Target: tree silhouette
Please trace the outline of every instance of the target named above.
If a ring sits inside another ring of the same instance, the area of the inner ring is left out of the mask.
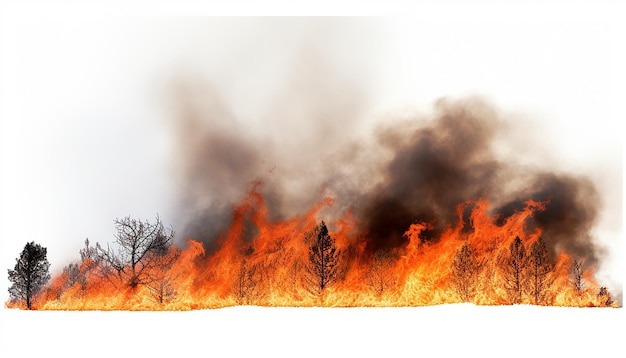
[[[579,295],[583,293],[585,284],[583,278],[583,271],[582,267],[583,265],[582,261],[574,260],[571,270],[572,277],[571,281],[574,287],[575,292]]]
[[[29,242],[25,246],[19,257],[13,270],[8,270],[8,277],[12,284],[8,290],[12,300],[24,300],[26,304],[27,309],[32,309],[32,302],[34,297],[48,281],[50,278],[49,268],[50,264],[47,259],[47,249],[33,242]]]
[[[150,270],[161,269],[163,264],[161,257],[167,254],[173,243],[174,233],[172,229],[166,229],[158,216],[155,223],[134,219],[127,217],[115,220],[117,252],[109,247],[105,250],[98,246],[98,255],[118,276],[119,280],[132,287],[149,282],[151,278],[149,276]]]
[[[461,248],[457,250],[452,263],[452,279],[451,279],[454,289],[459,295],[464,302],[469,302],[473,300],[475,294],[478,272],[479,274],[480,265],[477,260],[475,252],[469,242],[465,242]]]
[[[605,287],[601,287],[599,293],[598,292],[598,297],[601,301],[601,303],[605,306],[609,306],[613,305],[614,301],[613,301],[609,292],[607,288]]]
[[[329,234],[325,223],[322,221],[309,235],[313,237],[313,241],[309,247],[309,264],[307,268],[308,275],[305,280],[314,293],[321,295],[325,289],[337,279],[337,266],[340,253],[336,246],[335,241]]]
[[[552,284],[552,281],[550,275],[554,268],[554,264],[549,256],[545,243],[541,237],[531,245],[530,255],[528,258],[529,277],[531,288],[531,292],[534,304],[538,305],[545,301],[545,294]]]
[[[521,303],[522,299],[524,280],[524,272],[527,261],[525,248],[522,240],[518,237],[516,237],[509,247],[509,255],[504,258],[501,266],[505,284],[505,288],[509,294],[512,303]]]

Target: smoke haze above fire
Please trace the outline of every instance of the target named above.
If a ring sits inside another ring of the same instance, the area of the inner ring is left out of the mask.
[[[409,241],[403,234],[413,222],[423,221],[433,225],[424,235],[426,240],[436,240],[445,229],[455,226],[458,220],[456,206],[472,200],[486,198],[494,205],[493,214],[503,221],[515,212],[523,209],[526,200],[549,201],[546,212],[537,213],[528,232],[541,228],[553,256],[562,249],[584,261],[587,267],[598,264],[598,253],[603,250],[593,241],[590,231],[596,223],[600,204],[595,186],[585,177],[517,165],[515,158],[498,158],[492,146],[505,119],[500,117],[496,108],[480,98],[442,99],[435,103],[432,118],[424,116],[395,121],[390,117],[370,137],[354,138],[353,130],[359,109],[352,103],[342,103],[344,97],[331,93],[331,88],[351,99],[356,97],[349,92],[357,87],[333,83],[333,72],[326,70],[327,80],[307,81],[308,86],[281,100],[289,106],[299,106],[304,114],[315,118],[302,122],[307,130],[290,129],[301,117],[275,116],[263,122],[265,131],[255,131],[237,125],[237,121],[212,92],[189,93],[189,88],[178,89],[181,116],[173,122],[178,134],[177,173],[182,174],[182,210],[190,220],[182,229],[182,237],[200,240],[209,248],[231,224],[233,208],[254,184],[260,182],[260,192],[269,199],[268,212],[277,220],[304,214],[327,193],[335,198],[334,206],[355,214],[371,252],[403,246]],[[189,103],[188,98],[200,98],[200,103]],[[297,98],[307,98],[306,104],[299,103]],[[302,73],[304,78],[315,78],[308,73]],[[464,217],[467,226],[471,229],[468,217]]]
[[[285,218],[304,211],[328,193],[337,200],[324,216],[350,209],[371,235],[369,243],[373,249],[403,244],[401,233],[416,219],[435,220],[434,234],[455,222],[455,205],[483,195],[492,200],[493,212],[505,216],[520,208],[526,199],[551,200],[552,210],[536,216],[536,225],[549,227],[544,235],[550,246],[582,254],[600,267],[598,282],[605,282],[616,294],[621,291],[621,148],[612,78],[614,35],[600,12],[579,11],[555,24],[549,12],[529,19],[504,17],[439,17],[342,19],[306,18],[127,18],[99,16],[51,21],[39,13],[7,20],[6,27],[19,33],[19,40],[7,41],[3,126],[3,264],[9,269],[27,239],[47,245],[54,271],[75,259],[85,238],[103,243],[113,241],[113,218],[129,215],[149,219],[158,214],[177,231],[180,244],[186,236],[211,243],[230,221],[230,210],[258,178],[274,218]]]

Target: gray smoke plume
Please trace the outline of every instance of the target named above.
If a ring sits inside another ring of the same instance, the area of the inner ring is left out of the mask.
[[[370,152],[357,137],[366,96],[362,89],[335,73],[330,65],[316,51],[306,50],[285,85],[276,96],[275,105],[271,106],[258,123],[243,123],[232,112],[217,90],[204,81],[196,79],[183,79],[177,83],[174,93],[176,114],[172,123],[177,142],[173,170],[178,180],[180,196],[179,212],[185,220],[181,235],[201,241],[209,246],[230,223],[233,206],[242,200],[254,182],[261,181],[259,188],[263,194],[273,219],[287,218],[305,212],[329,191],[338,198],[353,198],[373,181]],[[346,201],[331,208],[336,211],[346,208]]]
[[[179,91],[180,118],[175,122],[178,136],[177,170],[181,173],[181,210],[188,220],[182,231],[183,235],[210,245],[231,222],[233,206],[241,200],[257,179],[273,219],[287,218],[305,212],[329,190],[336,198],[336,204],[326,215],[350,210],[357,216],[368,251],[374,252],[407,244],[403,234],[412,222],[423,221],[431,223],[433,228],[424,233],[425,240],[437,240],[443,230],[457,222],[455,206],[469,200],[486,197],[494,205],[493,214],[501,220],[522,209],[526,200],[549,201],[545,211],[537,213],[528,225],[529,232],[538,227],[544,230],[544,238],[553,254],[564,248],[571,254],[584,259],[588,265],[596,263],[601,252],[594,244],[590,231],[596,222],[600,202],[595,189],[588,179],[557,172],[550,173],[498,157],[493,144],[499,138],[504,121],[496,108],[481,98],[443,99],[435,103],[433,115],[392,122],[379,126],[369,139],[352,135],[357,125],[364,100],[350,84],[322,74],[331,71],[321,62],[309,62],[292,81],[278,103],[285,103],[285,109],[279,106],[271,111],[261,128],[243,125],[229,110],[215,90],[197,83],[186,83]]]

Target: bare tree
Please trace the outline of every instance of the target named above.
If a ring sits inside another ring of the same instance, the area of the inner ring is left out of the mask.
[[[457,250],[452,263],[452,277],[451,279],[454,289],[459,295],[464,302],[468,302],[472,301],[475,295],[478,274],[481,266],[478,261],[474,250],[469,242],[465,242],[461,248]]]
[[[167,254],[169,249],[173,243],[174,233],[172,229],[166,229],[157,215],[155,223],[134,219],[127,217],[115,220],[117,251],[107,246],[106,250],[98,247],[98,255],[108,266],[114,270],[120,280],[132,288],[150,281],[149,272],[155,269],[160,269],[161,262],[160,257]]]
[[[337,279],[337,265],[339,261],[339,257],[340,253],[336,246],[335,241],[329,234],[325,224],[323,221],[308,235],[314,239],[309,248],[309,264],[306,270],[308,274],[305,280],[311,290],[316,294],[321,295],[325,289]]]
[[[582,261],[574,260],[571,270],[572,277],[571,281],[574,287],[575,292],[579,295],[583,293],[585,284],[583,278],[583,265]]]
[[[66,277],[66,280],[64,289],[70,288],[76,284],[80,284],[83,290],[86,284],[86,278],[82,273],[80,269],[80,265],[77,263],[71,263],[63,268],[63,273]]]
[[[501,267],[504,279],[505,287],[511,299],[512,303],[521,303],[524,283],[524,274],[527,261],[526,253],[524,245],[522,241],[519,237],[516,237],[509,247],[509,255],[505,256],[501,264]]]
[[[384,292],[395,285],[396,281],[390,271],[391,271],[393,261],[392,260],[389,252],[381,250],[375,253],[367,276],[368,284],[379,299]]]
[[[554,264],[549,256],[545,243],[541,237],[531,245],[530,255],[528,258],[529,278],[531,286],[531,292],[534,304],[538,305],[544,302],[546,298],[546,292],[552,284],[552,280],[550,275],[554,268]]]
[[[173,299],[178,294],[174,285],[175,280],[178,278],[178,274],[172,272],[172,268],[175,264],[180,256],[180,250],[171,247],[167,253],[157,252],[159,251],[150,254],[152,262],[150,269],[146,273],[146,277],[143,283],[150,291],[151,294],[157,303],[163,304]]]

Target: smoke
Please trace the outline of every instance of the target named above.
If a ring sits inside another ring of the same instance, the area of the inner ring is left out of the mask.
[[[603,251],[595,245],[591,232],[598,219],[599,196],[590,179],[517,161],[515,155],[501,156],[501,146],[509,141],[511,121],[493,104],[481,97],[443,98],[435,102],[430,112],[405,118],[384,115],[375,127],[371,127],[371,91],[354,77],[346,76],[318,46],[302,46],[281,78],[275,78],[268,106],[254,118],[240,118],[234,105],[246,105],[240,100],[234,104],[228,101],[221,88],[200,76],[180,77],[175,83],[173,93],[175,112],[172,129],[177,141],[173,168],[179,187],[179,214],[184,219],[179,237],[202,241],[208,248],[231,223],[233,206],[241,201],[254,183],[263,183],[258,187],[264,197],[272,219],[285,219],[305,212],[329,192],[335,197],[335,205],[322,214],[328,216],[339,215],[349,209],[358,221],[369,252],[406,245],[407,241],[403,234],[412,223],[421,221],[432,224],[423,234],[425,241],[436,241],[443,230],[457,222],[456,206],[469,200],[486,197],[493,206],[492,213],[502,221],[524,206],[526,200],[549,201],[544,212],[538,212],[528,225],[529,232],[541,227],[546,242],[553,254],[562,249],[582,259],[589,265],[596,264]],[[254,227],[250,226],[247,235],[254,236]]]
[[[538,228],[543,230],[543,236],[553,255],[561,249],[583,259],[590,265],[597,262],[600,249],[595,246],[590,232],[596,222],[600,205],[599,196],[590,180],[565,173],[549,172],[517,163],[514,158],[499,158],[494,143],[504,135],[505,121],[493,105],[481,98],[466,98],[457,100],[443,99],[437,102],[433,116],[402,125],[384,129],[379,132],[379,139],[393,154],[392,159],[382,167],[384,180],[369,192],[365,193],[357,211],[366,231],[367,245],[373,251],[404,245],[408,241],[402,235],[411,223],[421,221],[430,223],[432,228],[424,233],[425,241],[436,240],[444,229],[455,225],[457,218],[455,208],[460,203],[479,198],[486,198],[496,207],[491,211],[502,222],[516,211],[523,209],[526,200],[548,201],[545,211],[536,213],[527,226],[528,233]]]
[[[537,212],[529,222],[528,231],[532,230],[536,227],[543,229],[543,237],[549,247],[553,248],[553,253],[563,249],[578,258],[584,258],[586,267],[597,264],[600,255],[604,254],[603,250],[595,245],[591,234],[591,230],[597,222],[600,203],[599,195],[589,179],[561,173],[551,173],[542,172],[528,175],[528,185],[523,189],[512,194],[512,198],[495,210],[504,218],[521,208],[525,200],[550,200],[545,211]]]
[[[173,171],[179,186],[179,213],[185,220],[181,234],[210,245],[230,224],[233,206],[242,199],[254,183],[261,182],[260,189],[266,201],[272,219],[282,219],[305,212],[326,193],[331,192],[339,198],[356,197],[355,193],[369,186],[374,179],[367,169],[372,160],[363,142],[358,139],[367,96],[364,90],[348,79],[341,76],[322,55],[313,48],[306,48],[301,51],[283,86],[276,94],[266,113],[260,114],[260,120],[244,122],[237,117],[215,87],[197,78],[179,78],[174,86],[173,95],[176,112],[172,124],[172,133],[176,135]],[[346,201],[331,210],[345,209]]]
[[[240,201],[253,183],[258,181],[273,219],[284,219],[304,212],[328,192],[335,196],[336,204],[326,216],[349,210],[354,213],[363,231],[367,249],[373,251],[402,246],[408,241],[403,235],[412,222],[429,222],[432,228],[423,233],[426,241],[437,240],[440,233],[458,220],[455,208],[460,203],[479,198],[487,198],[494,206],[493,213],[502,221],[523,207],[526,200],[549,201],[545,211],[537,213],[527,226],[529,232],[541,227],[545,240],[553,254],[562,249],[585,260],[588,265],[596,263],[601,250],[595,246],[590,232],[596,222],[600,203],[598,194],[589,179],[564,173],[550,172],[498,156],[494,143],[504,135],[505,120],[494,105],[478,97],[439,100],[434,105],[433,113],[402,120],[390,118],[367,137],[356,135],[355,129],[364,114],[365,96],[350,83],[332,75],[332,68],[318,58],[308,56],[305,65],[298,68],[260,127],[242,124],[233,114],[214,88],[196,81],[186,81],[177,90],[180,117],[175,121],[178,146],[176,171],[180,173],[182,215],[189,218],[183,229],[183,235],[210,244],[230,225],[233,205]]]
[[[374,250],[402,245],[405,239],[401,236],[412,222],[423,221],[433,224],[433,229],[424,233],[427,240],[432,239],[456,217],[455,206],[467,200],[482,197],[488,192],[498,195],[501,190],[497,182],[502,175],[503,165],[495,160],[489,146],[498,128],[498,119],[494,110],[478,99],[467,99],[458,101],[441,100],[436,105],[435,118],[414,119],[412,123],[381,129],[378,138],[393,153],[392,158],[382,169],[385,180],[369,193],[365,193],[361,204],[360,217],[365,224],[369,239],[368,246]]]

